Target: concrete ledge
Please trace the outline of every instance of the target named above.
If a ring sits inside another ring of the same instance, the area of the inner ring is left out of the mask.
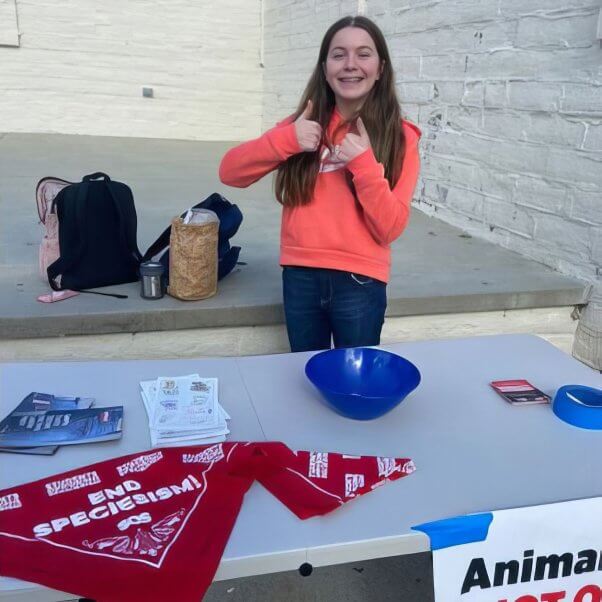
[[[47,338],[11,339],[0,340],[0,362],[31,361],[59,361],[188,358],[286,353],[290,350],[284,324],[275,325],[190,329],[174,331],[124,332],[119,333]],[[536,334],[570,355],[576,324],[571,318],[571,307],[542,308],[386,318],[381,338],[382,344],[413,341],[499,334]]]
[[[261,326],[283,323],[283,313],[281,304],[246,306],[205,307],[196,303],[194,307],[173,307],[177,300],[168,299],[159,307],[133,307],[127,311],[114,312],[109,309],[104,313],[100,311],[82,312],[81,306],[74,310],[78,313],[40,316],[36,315],[0,316],[0,339],[10,339],[115,333],[122,332],[168,331],[184,329],[253,326]],[[576,286],[562,290],[549,291],[462,295],[435,297],[403,298],[389,298],[387,317],[413,316],[465,312],[568,306],[582,303],[584,299],[584,288]],[[113,290],[126,291],[133,297],[137,294],[137,287],[132,290],[117,287]]]
[[[228,188],[217,181],[217,166],[224,151],[234,143],[214,143],[65,136],[9,134],[0,139],[0,214],[6,217],[0,223],[0,339],[11,339],[116,333],[277,325],[283,323],[280,268],[278,264],[280,208],[273,199],[270,177],[244,190]],[[49,286],[36,274],[37,249],[43,230],[36,222],[34,187],[41,176],[54,175],[73,180],[93,171],[106,171],[115,179],[128,183],[134,192],[139,220],[139,247],[144,251],[176,214],[216,190],[240,206],[245,220],[233,243],[242,246],[241,265],[219,284],[218,295],[204,301],[184,302],[169,297],[156,301],[141,300],[137,283],[109,288],[129,295],[128,300],[85,294],[54,304],[37,303],[36,296],[48,292]],[[414,210],[409,227],[392,247],[392,271],[388,291],[387,317],[559,307],[585,303],[589,288],[587,284],[565,276],[510,251],[473,238],[458,229]]]

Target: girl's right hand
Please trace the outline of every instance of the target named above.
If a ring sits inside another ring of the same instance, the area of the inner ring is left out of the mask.
[[[294,123],[298,143],[301,148],[302,152],[312,152],[317,150],[319,144],[322,136],[322,129],[319,123],[308,119],[309,116],[312,110],[312,101],[308,100],[306,107],[302,114],[298,117]]]

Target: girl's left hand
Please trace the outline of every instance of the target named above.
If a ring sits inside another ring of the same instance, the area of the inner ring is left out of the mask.
[[[335,156],[343,161],[348,162],[361,154],[370,148],[371,146],[370,138],[361,118],[359,116],[356,121],[358,134],[348,132],[340,145],[335,146]]]

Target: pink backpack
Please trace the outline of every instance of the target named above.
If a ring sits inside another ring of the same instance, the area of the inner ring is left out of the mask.
[[[39,269],[40,275],[44,281],[48,281],[47,269],[49,265],[56,261],[60,255],[58,225],[58,219],[53,205],[53,201],[59,191],[72,183],[63,179],[52,177],[45,177],[40,180],[36,187],[36,199],[39,217],[41,222],[45,228],[45,233],[39,247]]]

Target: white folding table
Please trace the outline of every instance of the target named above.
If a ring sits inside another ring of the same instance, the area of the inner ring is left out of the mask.
[[[506,335],[449,340],[426,341],[383,346],[413,361],[423,374],[420,386],[401,405],[382,418],[364,423],[341,418],[326,407],[303,373],[309,353],[194,360],[0,364],[0,415],[6,415],[30,390],[95,397],[99,402],[125,405],[124,434],[120,441],[61,448],[54,457],[0,455],[0,489],[106,459],[147,449],[150,444],[146,418],[138,390],[138,381],[194,372],[218,377],[220,401],[232,417],[230,440],[280,440],[295,449],[413,458],[418,469],[413,475],[380,488],[326,516],[300,521],[257,483],[250,487],[215,579],[228,579],[296,569],[303,563],[320,566],[427,551],[430,543],[424,534],[411,531],[412,525],[456,515],[602,495],[602,473],[598,463],[602,453],[602,432],[575,428],[557,419],[547,405],[516,407],[505,402],[487,384],[493,380],[524,378],[551,395],[563,383],[602,387],[602,376],[537,337],[526,335]],[[73,598],[43,587],[0,578],[0,601],[53,601]]]

